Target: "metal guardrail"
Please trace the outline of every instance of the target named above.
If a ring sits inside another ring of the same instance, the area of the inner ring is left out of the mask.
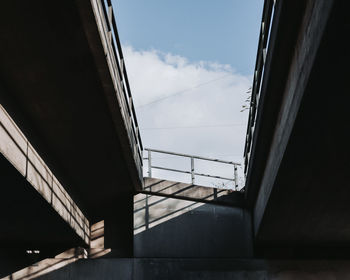
[[[257,52],[257,55],[255,67],[254,76],[251,94],[250,108],[249,113],[247,129],[245,146],[244,153],[244,172],[246,176],[247,174],[250,158],[255,127],[259,105],[260,96],[263,76],[265,68],[266,57],[268,50],[270,35],[275,7],[277,0],[265,0],[263,11],[261,28]]]
[[[143,150],[147,151],[147,157],[142,159],[148,160],[148,176],[152,178],[152,169],[157,169],[186,174],[191,174],[191,184],[195,184],[195,176],[199,176],[212,178],[226,180],[234,182],[235,190],[237,190],[238,186],[238,179],[237,166],[240,166],[241,164],[236,162],[220,160],[221,159],[216,159],[193,155],[178,153],[160,150],[146,148]],[[220,176],[216,176],[208,174],[199,173],[195,172],[195,159],[214,162],[225,164],[233,165],[233,178],[229,178]],[[172,155],[174,156],[190,158],[191,167],[190,171],[176,169],[158,166],[152,165],[152,153],[158,153]]]
[[[142,156],[142,150],[143,150],[139,127],[137,121],[135,108],[133,102],[126,69],[125,67],[124,58],[118,32],[113,10],[111,0],[92,0],[97,9],[100,16],[99,18],[102,29],[102,33],[103,41],[106,42],[106,58],[110,68],[110,72],[115,86],[120,108],[126,127],[134,158],[141,178],[142,178],[142,167],[143,163]]]

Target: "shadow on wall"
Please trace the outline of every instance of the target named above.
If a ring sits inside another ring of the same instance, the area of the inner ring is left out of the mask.
[[[157,180],[155,184],[146,186],[145,192],[134,196],[134,257],[195,257],[199,258],[222,257],[248,257],[252,255],[252,245],[249,213],[240,205],[228,206],[228,201],[235,201],[234,196],[240,196],[240,193],[230,193],[226,190],[215,189],[161,180]]]
[[[234,206],[243,206],[242,194],[236,193],[226,189],[221,189],[199,186],[153,178],[145,178],[145,187],[143,192],[134,197],[134,235],[170,219],[203,205],[206,202],[216,202],[227,205]],[[183,200],[172,201],[170,198],[178,198]],[[153,209],[157,209],[157,211],[153,211]],[[167,207],[163,208],[165,204]]]

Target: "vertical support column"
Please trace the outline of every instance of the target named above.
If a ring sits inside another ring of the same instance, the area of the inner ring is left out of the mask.
[[[149,229],[149,205],[148,200],[149,196],[150,195],[146,194],[145,207],[145,226],[146,230]]]
[[[151,152],[152,151],[148,150],[148,175],[151,179],[152,175],[152,165],[151,156]]]
[[[133,256],[133,197],[133,193],[127,192],[114,197],[110,202],[108,206],[109,212],[105,214],[104,219],[104,247],[112,250],[105,258],[132,258]]]
[[[194,166],[194,159],[195,158],[191,157],[191,183],[194,184],[195,182]]]
[[[238,179],[237,170],[237,166],[238,165],[234,164],[234,180],[235,190],[239,189],[238,188]]]

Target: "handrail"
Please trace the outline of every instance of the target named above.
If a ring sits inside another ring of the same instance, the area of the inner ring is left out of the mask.
[[[120,103],[120,107],[126,128],[135,161],[138,167],[140,175],[142,174],[142,167],[143,163],[142,158],[142,152],[143,148],[139,126],[137,120],[135,108],[132,99],[131,91],[129,83],[122,50],[121,43],[119,37],[111,0],[94,0],[99,7],[100,5],[99,14],[104,22],[103,29],[105,39],[108,45],[107,48],[108,55],[107,60],[110,59],[112,64],[110,71],[113,78],[116,82],[115,86],[117,91],[117,96]]]
[[[229,164],[241,165],[241,164],[236,162],[230,161],[226,161],[218,159],[210,158],[199,156],[186,154],[180,153],[171,152],[162,150],[145,148],[144,150],[146,151],[150,151],[160,153],[185,157],[194,158],[203,160],[212,161]]]
[[[260,94],[262,83],[263,76],[265,68],[265,63],[268,50],[270,35],[272,24],[275,7],[277,0],[265,0],[263,11],[257,54],[254,75],[252,89],[251,94],[250,107],[247,128],[246,138],[244,152],[244,171],[245,175],[247,175],[250,158],[251,154],[252,144],[254,136],[255,127],[259,106]]]
[[[144,150],[147,151],[147,157],[143,158],[144,160],[148,160],[148,176],[152,178],[152,169],[156,169],[174,172],[186,174],[191,174],[191,183],[194,184],[195,182],[195,176],[209,177],[212,178],[226,180],[234,182],[234,190],[238,190],[238,181],[237,166],[240,166],[241,164],[236,162],[217,159],[188,154],[178,153],[167,151],[162,150],[145,148]],[[215,175],[200,173],[195,172],[194,165],[195,159],[220,163],[225,164],[233,165],[233,178],[229,178]],[[153,165],[152,162],[152,153],[159,153],[177,156],[180,157],[190,158],[191,164],[191,170],[189,171],[171,168]]]

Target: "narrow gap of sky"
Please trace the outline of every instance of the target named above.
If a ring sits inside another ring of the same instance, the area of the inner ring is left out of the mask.
[[[247,91],[251,85],[255,63],[258,39],[260,29],[263,0],[121,0],[112,0],[134,101],[144,146],[152,148],[219,158],[242,162],[247,116],[248,111],[240,112],[248,95]],[[171,163],[165,155],[159,155],[159,165],[168,165],[172,168],[188,169],[188,166],[178,161]],[[223,168],[206,166],[199,162],[196,166],[204,172],[220,172]],[[225,172],[221,176],[229,176]]]
[[[116,13],[120,37],[124,44],[129,44],[137,50],[147,50],[154,49],[181,55],[192,61],[216,61],[222,64],[229,64],[238,72],[245,75],[251,75],[254,69],[258,37],[260,28],[263,0],[176,0],[113,0],[114,8]]]

